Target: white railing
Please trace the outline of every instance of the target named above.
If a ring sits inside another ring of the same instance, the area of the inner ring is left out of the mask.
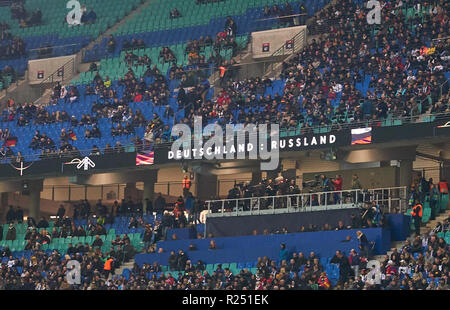
[[[407,187],[392,187],[390,188],[380,188],[364,190],[363,189],[306,193],[275,196],[267,196],[243,198],[205,201],[208,207],[208,213],[206,217],[255,215],[300,212],[323,211],[328,210],[343,209],[359,207],[366,202],[370,203],[374,201],[379,205],[383,212],[390,213],[395,209],[400,213],[406,212],[408,206],[407,201]]]

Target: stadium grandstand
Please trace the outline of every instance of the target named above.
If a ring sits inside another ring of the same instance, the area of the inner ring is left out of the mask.
[[[0,0],[0,290],[431,290],[450,290],[449,184],[450,177],[449,2],[442,0],[393,0],[379,1],[343,0]]]

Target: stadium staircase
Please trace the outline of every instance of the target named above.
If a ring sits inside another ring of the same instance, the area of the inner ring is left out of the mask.
[[[93,41],[90,42],[87,46],[80,50],[77,54],[77,56],[81,57],[84,55],[85,51],[92,49],[94,45],[99,44],[103,39],[108,37],[112,34],[120,27],[126,24],[126,23],[134,18],[136,14],[138,14],[154,0],[142,0],[141,4],[134,10],[128,15],[126,16],[111,27],[104,33],[98,37]],[[77,78],[80,76],[78,75],[73,78]],[[98,61],[97,64],[99,63]]]
[[[115,273],[116,276],[119,276],[124,274],[124,270],[131,270],[134,266],[135,261],[134,258],[130,260],[130,261],[123,264],[118,268],[116,268],[114,273]],[[108,278],[108,279],[112,279],[113,275],[111,273]]]
[[[281,74],[282,70],[282,62],[280,62],[272,67],[270,67],[264,74],[264,78],[268,78],[276,76],[277,77]],[[316,42],[324,40],[327,36],[327,34],[320,34],[310,35],[307,31],[306,35],[306,39],[305,46],[311,45],[310,44],[315,40]],[[322,11],[327,9],[331,6],[333,6],[336,4],[337,0],[332,0],[327,4],[320,10],[306,20],[306,26],[307,24],[308,26],[312,19]],[[284,61],[285,62],[289,61],[293,56],[294,58],[295,53],[293,54],[288,56]]]
[[[435,220],[432,220],[425,224],[427,225],[423,226],[422,226],[420,230],[421,234],[426,233],[429,229],[433,230],[438,222],[443,223],[446,218],[450,217],[450,210],[447,209],[445,212],[438,216],[436,216]]]
[[[120,27],[125,24],[130,20],[134,18],[134,16],[147,6],[154,0],[142,0],[140,4],[133,10],[127,15],[120,19],[114,24],[92,41],[86,46],[76,53],[80,60],[87,50],[91,49],[94,45],[99,43],[105,38],[106,38]],[[0,91],[0,102],[4,100],[7,97],[16,97],[16,93],[27,91],[30,93],[28,89],[23,89],[28,87],[27,80],[27,70],[25,70],[24,76],[25,77],[12,84],[6,89]],[[51,85],[49,84],[47,89],[42,92],[41,95],[38,95],[33,99],[28,98],[24,101],[31,101],[37,104],[42,104],[48,102],[51,94]],[[79,73],[72,77],[78,79],[81,71],[82,72],[88,71],[89,64],[81,64],[77,71]]]
[[[443,223],[445,219],[449,217],[450,215],[450,210],[448,210],[449,202],[447,205],[446,209],[444,209],[444,212],[439,215],[437,215],[435,219],[427,222],[424,226],[421,226],[420,233],[423,234],[429,232],[427,231],[432,230],[435,228],[437,223],[439,222]],[[393,253],[394,249],[397,249],[399,253],[400,251],[407,241],[405,240],[401,241],[395,241],[391,243],[391,250],[385,254],[390,256]],[[384,262],[384,256],[386,255],[378,255],[373,258],[377,260],[381,263]],[[411,231],[410,237],[406,240],[410,240],[411,245],[414,240],[415,235],[414,231]],[[438,236],[439,238],[439,233]]]

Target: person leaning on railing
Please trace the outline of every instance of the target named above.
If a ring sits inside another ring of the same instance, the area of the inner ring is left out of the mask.
[[[361,201],[361,193],[358,191],[362,189],[362,186],[359,180],[359,178],[357,174],[355,174],[352,176],[351,189],[354,190],[358,190],[353,193],[353,199],[354,203]]]

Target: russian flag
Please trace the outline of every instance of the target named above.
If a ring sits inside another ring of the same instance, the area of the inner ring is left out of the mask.
[[[372,142],[372,134],[371,136],[372,128],[371,127],[367,128],[351,129],[352,139],[352,145],[356,145],[371,144]]]
[[[136,156],[136,166],[143,165],[150,165],[154,164],[154,152],[148,152],[150,153],[139,154],[139,152]]]

